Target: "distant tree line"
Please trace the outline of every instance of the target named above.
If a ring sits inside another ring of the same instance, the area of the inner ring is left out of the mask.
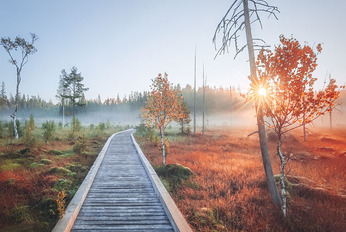
[[[240,108],[245,100],[241,96],[240,91],[234,87],[224,88],[220,86],[219,88],[206,85],[205,88],[205,109],[207,114],[227,113]],[[181,90],[184,100],[187,105],[189,109],[193,109],[193,101],[194,95],[193,89],[190,85],[186,85],[186,87]],[[201,114],[203,110],[203,88],[201,87],[197,89],[196,102],[196,112]]]
[[[83,93],[78,102],[75,108],[76,115],[86,114],[92,112],[98,112],[102,111],[113,112],[125,112],[140,111],[144,106],[147,101],[147,91],[142,92],[134,91],[129,94],[122,97],[120,97],[118,93],[115,98],[107,98],[102,100],[100,95],[95,99],[86,100]],[[205,108],[207,114],[226,113],[239,108],[244,101],[237,90],[234,87],[232,88],[215,87],[205,86]],[[20,117],[29,116],[32,114],[45,116],[62,116],[62,103],[61,101],[56,104],[54,104],[51,100],[47,101],[39,96],[32,96],[21,94],[18,98],[18,108],[20,109],[19,114]],[[7,95],[4,82],[2,82],[0,94],[0,116],[7,117],[15,107],[15,97],[11,94]],[[181,91],[185,102],[189,109],[193,109],[193,90],[190,85],[186,85],[186,87],[182,88],[178,84],[178,87]],[[203,109],[203,92],[202,88],[197,89],[196,108],[197,113],[201,113]],[[73,106],[71,101],[67,100],[65,102],[65,116],[72,116]]]
[[[52,114],[52,115],[57,113],[57,108],[55,104],[53,104],[51,100],[47,101],[41,98],[39,95],[35,96],[31,96],[23,94],[19,94],[17,98],[17,103],[16,102],[16,98],[11,94],[7,95],[4,82],[2,82],[0,94],[0,116],[4,118],[8,117],[12,112],[15,108],[17,104],[19,109],[23,110],[22,112],[18,111],[18,115],[22,117],[25,116],[28,118],[31,114],[39,114],[43,116],[48,114]]]

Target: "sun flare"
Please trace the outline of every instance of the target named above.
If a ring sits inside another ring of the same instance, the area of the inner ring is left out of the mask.
[[[258,95],[262,97],[266,97],[267,93],[267,92],[266,88],[262,87],[258,89]]]

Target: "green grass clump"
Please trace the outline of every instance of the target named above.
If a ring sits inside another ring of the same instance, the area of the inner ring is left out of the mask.
[[[51,150],[47,153],[54,155],[61,155],[64,153],[62,151],[56,150]]]
[[[32,169],[44,166],[46,164],[34,162],[30,164],[29,167],[29,168],[33,168]]]
[[[18,163],[14,161],[10,160],[4,160],[0,167],[0,171],[11,171],[21,168],[21,164]]]
[[[179,164],[166,164],[168,165],[164,165],[158,166],[154,168],[159,177],[165,181],[166,182],[166,189],[171,192],[175,192],[179,190],[179,189],[184,183],[187,180],[193,175],[192,171],[190,169]],[[167,187],[168,183],[169,187]]]
[[[67,157],[75,155],[74,151],[70,150],[71,151],[65,151],[60,154],[62,155],[58,155],[59,159],[62,158],[62,159]]]
[[[66,165],[66,168],[71,171],[74,172],[84,172],[88,170],[88,168],[89,167],[83,166],[80,164],[74,163],[70,163]]]
[[[169,181],[167,181],[163,178],[160,177],[160,180],[164,186],[167,191],[170,192],[172,191],[172,189],[169,183],[167,182]]]
[[[13,221],[15,221],[17,223],[22,223],[22,222],[30,220],[30,209],[29,205],[18,205],[20,206],[16,206],[10,210],[10,215]]]
[[[46,165],[48,165],[52,163],[54,161],[52,161],[48,159],[41,159],[39,163]]]
[[[60,177],[69,177],[74,175],[76,173],[74,173],[68,169],[61,167],[54,167],[50,169],[47,173],[47,174],[52,175],[50,174],[56,175]]]
[[[60,192],[64,189],[72,189],[73,185],[73,182],[71,180],[65,179],[60,179],[56,181],[55,182],[53,188],[54,189],[59,191]]]
[[[54,219],[58,216],[55,216],[58,214],[57,209],[57,205],[56,200],[50,197],[43,197],[35,206],[35,210],[37,210],[41,215],[46,217],[50,219]]]

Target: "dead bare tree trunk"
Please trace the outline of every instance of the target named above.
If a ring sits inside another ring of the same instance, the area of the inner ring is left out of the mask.
[[[281,200],[276,183],[273,172],[269,154],[266,134],[262,109],[262,107],[256,103],[257,113],[257,121],[259,138],[263,164],[265,171],[266,176],[266,180],[271,197],[275,205],[281,206]],[[251,31],[250,20],[248,4],[248,0],[243,0],[244,12],[245,23],[245,27],[247,42],[248,52],[250,64],[251,77],[251,81],[255,84],[257,80],[257,77],[255,59],[252,34]]]
[[[196,49],[195,47],[195,52],[194,67],[194,103],[193,107],[194,113],[194,136],[196,136]]]
[[[232,121],[233,113],[233,97],[232,90],[232,86],[230,86],[230,98],[231,104],[230,111],[231,109],[230,119],[230,123],[232,127],[233,119]]]
[[[254,40],[251,33],[249,7],[249,0],[238,0],[234,0],[231,6],[216,28],[213,40],[216,46],[216,34],[222,30],[223,34],[221,47],[217,52],[216,56],[227,51],[227,48],[233,40],[236,50],[235,57],[247,47],[248,47],[248,52],[250,64],[251,78],[252,84],[258,84],[258,79],[256,73],[256,68],[254,50]],[[256,108],[258,131],[260,143],[263,164],[265,172],[267,185],[272,199],[275,205],[281,207],[281,199],[274,177],[269,154],[265,129],[263,111],[260,105],[256,102]],[[258,12],[265,12],[277,18],[275,14],[278,10],[277,7],[269,5],[266,0],[257,1],[250,0],[254,7],[251,10],[251,14],[255,19],[251,22],[259,22],[262,27],[262,25]],[[238,42],[239,33],[245,28],[247,43],[240,48]],[[257,42],[265,42],[260,39],[256,39]],[[255,45],[264,48],[266,45],[261,46],[257,44]]]
[[[204,135],[205,129],[205,86],[204,71],[204,63],[203,66],[203,107],[202,122],[202,135]]]

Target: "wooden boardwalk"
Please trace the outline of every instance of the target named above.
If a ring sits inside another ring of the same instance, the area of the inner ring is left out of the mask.
[[[110,142],[91,185],[91,186],[79,211],[76,215],[71,231],[75,232],[80,231],[191,231],[189,228],[185,229],[178,229],[175,222],[172,223],[172,213],[168,211],[160,193],[152,179],[151,175],[137,150],[138,146],[132,141],[131,134],[135,131],[124,131],[126,132],[116,134]],[[70,230],[57,225],[54,231],[68,231]]]

